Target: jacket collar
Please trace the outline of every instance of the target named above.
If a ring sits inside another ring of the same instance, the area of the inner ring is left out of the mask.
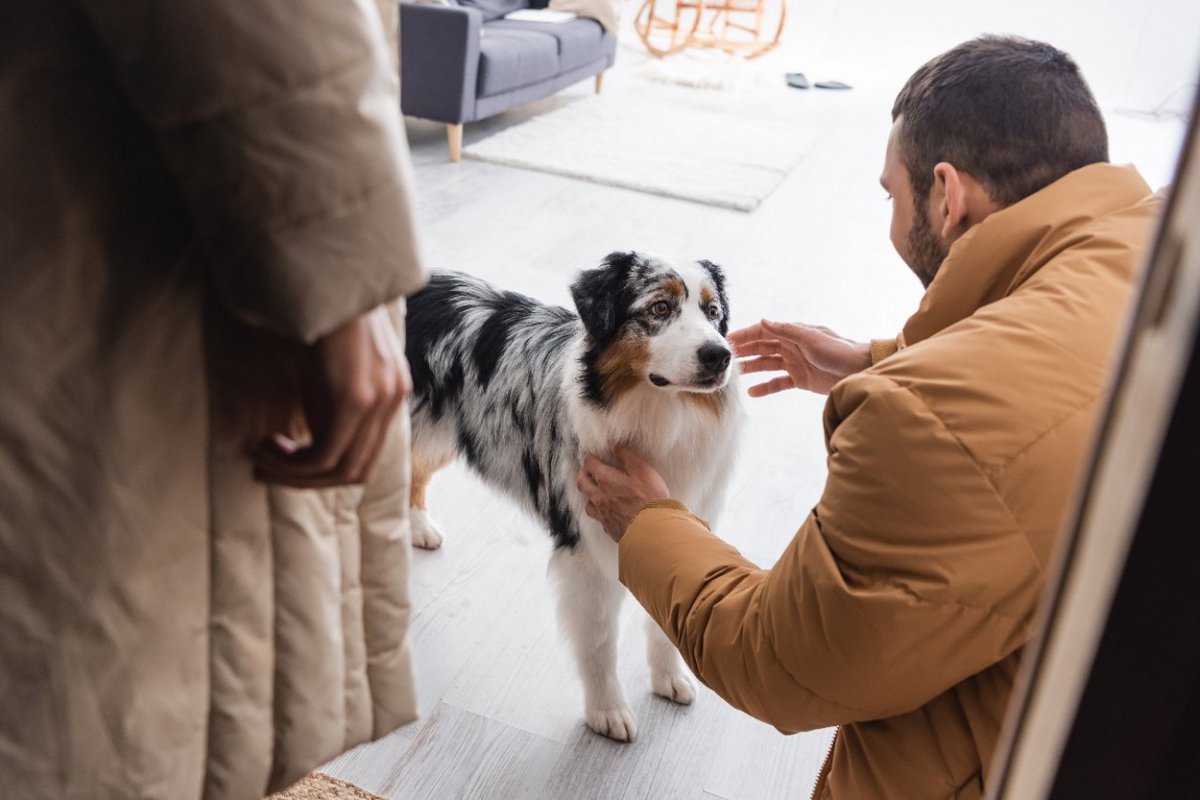
[[[926,292],[916,313],[910,317],[901,334],[905,345],[915,344],[970,316],[981,307],[1009,295],[1061,250],[1056,246],[1075,231],[1102,216],[1134,204],[1152,192],[1133,166],[1093,164],[1071,172],[1025,199],[992,214],[966,232],[954,244]]]

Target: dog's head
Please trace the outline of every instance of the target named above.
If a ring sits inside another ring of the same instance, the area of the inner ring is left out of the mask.
[[[631,252],[609,254],[600,267],[582,272],[570,289],[587,334],[587,346],[584,356],[584,383],[588,398],[602,405],[629,391],[640,388],[669,392],[712,393],[724,389],[733,370],[731,349],[724,337],[728,329],[729,308],[723,272],[709,260],[676,264],[659,257]]]

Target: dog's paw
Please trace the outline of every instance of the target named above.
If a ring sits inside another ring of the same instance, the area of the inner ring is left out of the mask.
[[[627,705],[618,708],[608,709],[592,709],[587,712],[586,723],[590,729],[599,734],[620,742],[633,742],[636,738],[636,721],[632,710]]]
[[[440,526],[430,516],[425,509],[410,509],[410,523],[412,543],[416,547],[429,550],[438,549],[444,540],[444,534]]]
[[[697,693],[697,687],[693,677],[681,671],[664,672],[652,675],[652,689],[655,694],[682,705],[690,705],[695,700]]]

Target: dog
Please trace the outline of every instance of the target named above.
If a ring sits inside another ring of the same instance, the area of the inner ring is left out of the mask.
[[[615,445],[626,444],[645,455],[661,474],[673,495],[707,521],[715,519],[731,472],[740,413],[736,362],[727,339],[729,307],[722,270],[707,260],[679,264],[633,251],[608,254],[599,267],[582,271],[570,288],[576,311],[548,305],[459,273],[433,272],[429,285],[409,299],[406,352],[413,379],[410,520],[414,545],[430,549],[440,546],[444,533],[426,509],[426,491],[432,475],[459,455],[490,485],[515,499],[546,526],[555,544],[548,569],[556,585],[559,622],[573,649],[584,687],[586,724],[597,733],[619,741],[634,741],[637,724],[616,673],[617,618],[626,591],[617,579],[617,546],[585,512],[586,501],[575,485],[584,452],[606,455]],[[648,655],[653,692],[679,704],[691,704],[697,685],[675,647],[654,622],[647,617]]]

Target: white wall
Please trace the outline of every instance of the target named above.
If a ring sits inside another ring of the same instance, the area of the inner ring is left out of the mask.
[[[931,57],[967,39],[984,33],[1015,34],[1046,41],[1071,54],[1080,66],[1109,122],[1112,161],[1135,163],[1154,187],[1170,181],[1184,128],[1179,118],[1153,122],[1127,115],[1126,109],[1150,110],[1169,99],[1168,107],[1182,113],[1189,110],[1200,74],[1200,0],[1095,0],[1091,2],[1054,2],[1050,0],[1001,0],[995,3],[972,3],[959,0],[863,0],[818,2],[795,0],[790,4],[785,48],[790,62],[813,78],[834,77],[892,97],[912,72]]]
[[[1050,0],[1002,0],[996,3],[971,3],[960,0],[864,0],[818,3],[801,0],[791,3],[788,42],[809,52],[815,61],[833,69],[856,70],[885,62],[900,81],[931,56],[964,40],[983,33],[1016,34],[1047,41],[1072,54],[1079,63],[1102,105],[1151,107],[1181,83],[1194,83],[1200,70],[1200,2],[1193,0],[1094,0],[1090,2],[1054,2]]]

